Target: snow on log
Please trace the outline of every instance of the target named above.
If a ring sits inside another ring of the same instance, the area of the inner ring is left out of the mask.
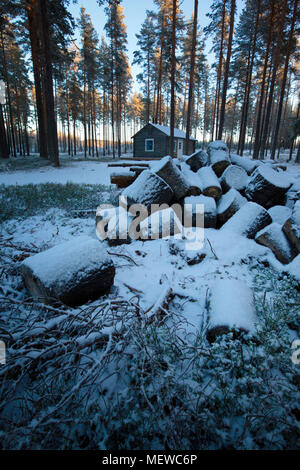
[[[298,182],[294,183],[286,194],[286,206],[290,208],[291,209],[293,209],[295,204],[300,198],[300,181],[296,181]]]
[[[130,211],[130,206],[134,204],[142,204],[149,210],[152,204],[168,204],[171,200],[173,196],[173,192],[169,185],[161,178],[150,170],[144,170],[132,184],[123,191],[120,200],[120,204],[127,209],[127,205]],[[126,202],[125,198],[127,198],[127,204]]]
[[[288,207],[286,206],[276,205],[278,206],[274,206],[268,210],[269,213],[272,218],[272,221],[282,225],[290,218],[292,214],[292,210]]]
[[[225,192],[232,188],[233,188],[239,191],[243,191],[246,187],[248,183],[249,178],[246,171],[242,168],[236,165],[229,165],[224,171],[222,175],[220,180],[223,191]]]
[[[77,306],[85,303],[90,300],[95,300],[104,293],[108,292],[113,283],[115,274],[115,268],[103,245],[97,240],[87,236],[82,236],[62,244],[30,257],[23,261],[20,268],[25,284],[27,288],[35,299],[44,303],[49,304],[59,301],[70,306]]]
[[[191,226],[196,227],[197,225],[197,214],[203,214],[203,205],[204,207],[204,228],[216,228],[216,204],[215,200],[211,197],[201,195],[199,196],[186,197],[184,200],[184,215],[185,213],[184,225],[187,227]],[[200,221],[201,224],[201,218]]]
[[[236,189],[232,188],[225,194],[219,199],[217,207],[217,216],[218,226],[220,227],[230,219],[247,201]]]
[[[256,234],[255,239],[256,242],[271,249],[275,256],[281,263],[286,264],[290,263],[294,257],[292,249],[288,240],[282,230],[282,226],[275,222],[274,222],[263,229]]]
[[[298,200],[295,204],[294,209],[293,207],[292,215],[285,223],[283,227],[284,232],[291,244],[296,253],[300,253],[300,200]]]
[[[261,163],[258,161],[253,160],[247,157],[242,157],[238,155],[234,154],[230,154],[231,163],[240,167],[244,169],[248,174],[249,175],[253,173],[253,172]]]
[[[199,150],[194,153],[186,158],[185,159],[185,163],[187,163],[192,171],[196,172],[201,168],[208,165],[208,154],[203,150]]]
[[[245,191],[247,198],[262,205],[266,208],[269,208],[282,202],[286,193],[291,186],[289,178],[284,173],[279,173],[267,165],[260,165],[252,175],[248,185]]]
[[[217,176],[220,177],[223,173],[226,168],[230,165],[230,162],[228,153],[222,150],[211,150],[209,157],[209,160],[212,167]]]
[[[197,196],[201,194],[202,193],[201,184],[201,180],[198,174],[192,171],[187,163],[183,162],[181,164],[181,170],[189,186],[189,188],[186,195],[189,196]]]
[[[168,208],[163,210],[154,212],[148,217],[141,222],[139,227],[140,239],[145,240],[151,240],[173,236],[179,233],[182,233],[182,226],[181,222],[175,212],[172,208]],[[130,234],[134,239],[135,237],[131,232]]]
[[[256,203],[252,202],[247,202],[222,226],[221,230],[225,229],[246,237],[249,238],[254,238],[257,232],[261,230],[268,225],[272,223],[272,220],[268,212],[261,206]]]
[[[170,186],[173,191],[176,200],[180,200],[186,195],[189,188],[189,185],[185,178],[183,174],[174,163],[171,156],[167,156],[163,158],[152,167],[152,171],[166,182]]]
[[[202,191],[205,196],[212,197],[216,200],[220,198],[222,194],[222,190],[218,179],[212,167],[207,166],[209,167],[204,167],[198,170],[197,174],[199,175],[201,182],[201,187]]]
[[[209,157],[212,151],[223,151],[229,154],[229,151],[227,145],[224,141],[220,140],[216,140],[209,143],[207,149]]]
[[[113,171],[110,176],[110,177],[111,184],[116,184],[118,188],[125,188],[132,184],[136,177],[135,173],[129,170],[125,169],[120,169],[117,171]]]
[[[221,141],[222,140],[218,140],[210,143],[208,146],[207,150],[209,158],[209,161],[214,171],[219,178],[221,176],[227,166],[230,165],[229,152],[228,148],[225,142]]]
[[[109,245],[113,246],[118,245],[125,243],[130,243],[129,230],[130,224],[133,219],[127,212],[123,207],[114,207],[116,208],[102,209],[98,209],[96,213],[96,234],[99,240],[102,241],[107,240]]]
[[[212,343],[219,335],[228,333],[233,328],[252,334],[255,332],[255,324],[257,321],[254,299],[252,291],[244,282],[232,279],[219,279],[212,287],[210,291],[209,304],[209,325],[207,333],[207,338]]]
[[[286,266],[286,271],[297,281],[299,286],[300,286],[300,254],[298,254],[290,264]]]

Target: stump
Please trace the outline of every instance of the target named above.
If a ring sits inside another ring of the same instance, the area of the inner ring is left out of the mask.
[[[292,210],[288,207],[286,206],[276,205],[278,206],[274,206],[268,210],[273,222],[275,222],[281,225],[282,225],[290,218],[292,214]]]
[[[216,228],[216,204],[213,198],[201,195],[202,196],[190,197],[186,197],[184,200],[184,216],[185,214],[184,222],[184,226],[189,227],[197,227],[197,220],[200,220],[201,227],[203,226],[201,223],[202,221],[199,215],[202,214],[204,215],[204,228]],[[196,218],[198,213],[198,219]]]
[[[242,157],[238,155],[234,154],[230,154],[231,163],[238,166],[242,168],[246,171],[248,175],[251,175],[254,171],[261,163],[261,162],[253,160],[247,157]]]
[[[203,150],[199,150],[194,153],[186,158],[185,161],[193,172],[196,172],[201,168],[208,165],[208,154]]]
[[[256,242],[271,249],[275,256],[281,263],[286,264],[290,263],[295,256],[289,242],[286,237],[282,230],[282,226],[275,222],[274,222],[263,229],[256,234],[255,239]]]
[[[173,192],[169,185],[164,180],[154,173],[149,170],[144,170],[133,183],[122,192],[120,199],[120,203],[122,206],[130,211],[130,206],[137,204],[144,205],[148,212],[152,204],[168,204],[171,200],[173,196]]]
[[[248,176],[245,170],[239,166],[233,165],[229,165],[224,171],[222,175],[220,180],[223,191],[226,192],[232,188],[233,188],[239,191],[243,191],[246,187],[248,183]]]
[[[202,193],[201,186],[201,180],[198,174],[193,172],[190,168],[189,165],[182,161],[181,166],[181,170],[184,175],[185,179],[187,182],[189,186],[186,196],[197,196],[201,194]]]
[[[293,248],[296,253],[300,253],[300,200],[296,202],[292,212],[292,216],[286,221],[283,227],[283,230],[286,236],[290,242]]]
[[[199,175],[201,183],[201,188],[204,195],[209,197],[213,197],[216,201],[220,198],[222,194],[222,190],[218,179],[216,175],[211,167],[204,167],[200,169],[199,169],[197,173]]]
[[[257,232],[258,232],[268,225],[272,223],[272,220],[268,212],[261,206],[256,203],[252,202],[247,202],[222,226],[221,230],[225,229],[246,237],[250,238],[254,238]]]
[[[220,279],[214,284],[210,290],[209,303],[209,325],[207,333],[207,338],[212,343],[219,335],[228,333],[232,328],[251,334],[255,333],[255,324],[257,321],[254,299],[252,291],[244,282],[232,279]]]
[[[162,159],[156,164],[152,166],[152,171],[161,178],[169,185],[172,190],[174,194],[175,199],[178,200],[182,199],[186,194],[189,188],[188,182],[186,180],[183,174],[177,167],[170,156],[167,156]]]
[[[249,184],[245,191],[246,197],[252,201],[256,202],[266,208],[269,208],[282,202],[286,193],[290,187],[290,182],[286,175],[278,172],[266,165],[262,165],[255,170],[255,171],[252,175]]]
[[[136,177],[135,173],[129,170],[118,170],[120,171],[116,171],[112,172],[110,176],[111,184],[116,184],[118,188],[125,188],[132,184]]]
[[[247,201],[237,190],[232,188],[227,193],[223,195],[218,202],[217,209],[217,217],[218,227],[220,227],[230,219]]]
[[[47,304],[54,304],[58,301],[72,307],[84,304],[88,301],[97,299],[103,294],[108,292],[114,281],[115,271],[114,265],[107,253],[103,245],[96,240],[90,237],[82,236],[30,257],[22,262],[20,270],[27,288],[35,299]]]

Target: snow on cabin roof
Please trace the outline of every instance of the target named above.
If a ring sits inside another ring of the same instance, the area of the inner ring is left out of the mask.
[[[155,127],[162,132],[168,136],[170,136],[170,127],[161,125],[159,124],[150,123],[151,125]],[[186,133],[180,129],[174,128],[174,137],[176,138],[180,138],[185,139],[186,137]],[[194,137],[190,136],[190,140],[196,140]]]
[[[160,131],[164,133],[165,135],[170,136],[170,127],[158,124],[150,123],[149,124],[156,128]],[[180,129],[174,128],[174,137],[176,138],[180,138],[185,139],[186,137],[186,133]],[[196,139],[194,137],[190,136],[190,140],[196,141]],[[139,132],[141,131],[138,131],[135,135]],[[144,128],[140,129],[141,130]]]

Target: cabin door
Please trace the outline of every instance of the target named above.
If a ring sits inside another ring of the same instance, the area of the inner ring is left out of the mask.
[[[183,151],[183,140],[179,139],[177,143],[177,157],[178,159],[182,159]]]

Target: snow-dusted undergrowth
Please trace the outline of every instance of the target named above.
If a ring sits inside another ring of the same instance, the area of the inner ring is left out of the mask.
[[[7,366],[0,366],[0,446],[7,449],[67,449],[71,448],[96,449],[254,449],[300,448],[300,366],[292,363],[291,341],[300,336],[299,304],[300,295],[292,278],[273,269],[270,265],[277,263],[269,250],[246,238],[207,229],[203,260],[184,250],[183,243],[160,240],[133,243],[119,247],[108,247],[116,266],[115,286],[109,295],[75,310],[59,305],[51,307],[34,303],[25,290],[18,272],[18,263],[27,256],[82,234],[95,236],[95,217],[79,218],[59,204],[60,209],[47,210],[43,215],[31,215],[30,211],[17,219],[9,218],[2,226],[0,242],[1,267],[0,310],[0,337],[7,343]],[[228,335],[218,338],[212,346],[206,341],[208,289],[220,278],[241,279],[254,289],[258,322],[255,337]],[[155,305],[170,287],[169,302],[155,316]]]

